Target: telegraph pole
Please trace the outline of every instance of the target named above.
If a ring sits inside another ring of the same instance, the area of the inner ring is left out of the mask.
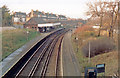
[[[90,40],[89,43],[89,64],[90,62],[90,57],[91,59],[90,52]]]

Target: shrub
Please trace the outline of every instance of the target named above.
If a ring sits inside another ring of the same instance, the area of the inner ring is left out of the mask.
[[[115,47],[113,40],[106,38],[101,38],[94,40],[89,40],[91,41],[86,42],[87,43],[82,46],[82,51],[85,56],[88,57],[89,53],[89,42],[90,42],[90,56],[93,57],[93,56],[107,52],[108,52],[114,49]]]
[[[78,27],[75,31],[75,33],[78,33],[86,31],[93,31],[94,29],[90,26],[81,26],[83,27]]]

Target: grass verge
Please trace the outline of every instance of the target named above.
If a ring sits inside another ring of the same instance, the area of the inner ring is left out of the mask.
[[[117,73],[118,69],[118,52],[117,51],[113,51],[108,53],[101,54],[91,58],[90,64],[88,61],[88,58],[83,55],[81,50],[78,46],[77,47],[78,43],[76,43],[74,39],[75,37],[76,36],[72,35],[72,42],[74,50],[79,62],[81,68],[81,72],[82,74],[80,75],[84,76],[84,71],[85,67],[94,67],[98,64],[102,64],[105,63],[106,64],[105,71],[105,76],[113,76],[113,74]],[[103,72],[102,74],[98,74],[98,76],[103,76]],[[78,47],[78,52],[77,50]]]
[[[40,35],[40,33],[34,30],[26,29],[28,30],[24,29],[15,29],[13,30],[6,30],[2,32],[2,59],[6,58],[6,57],[16,50],[22,46],[26,43],[33,39],[34,38]],[[29,31],[29,32],[27,35],[27,31]]]

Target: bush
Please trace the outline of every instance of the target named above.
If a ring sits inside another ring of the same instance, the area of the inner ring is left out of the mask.
[[[83,45],[82,50],[83,54],[87,57],[89,56],[89,42],[90,42],[90,56],[93,57],[93,56],[107,52],[108,52],[114,49],[115,47],[113,40],[106,38],[101,38],[94,40],[89,40],[91,41],[86,42],[87,43]]]

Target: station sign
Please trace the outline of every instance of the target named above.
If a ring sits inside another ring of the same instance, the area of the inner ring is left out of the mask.
[[[85,78],[97,78],[97,71],[96,67],[86,67],[85,70]]]
[[[98,64],[96,65],[97,71],[97,73],[101,73],[105,72],[105,64]]]

